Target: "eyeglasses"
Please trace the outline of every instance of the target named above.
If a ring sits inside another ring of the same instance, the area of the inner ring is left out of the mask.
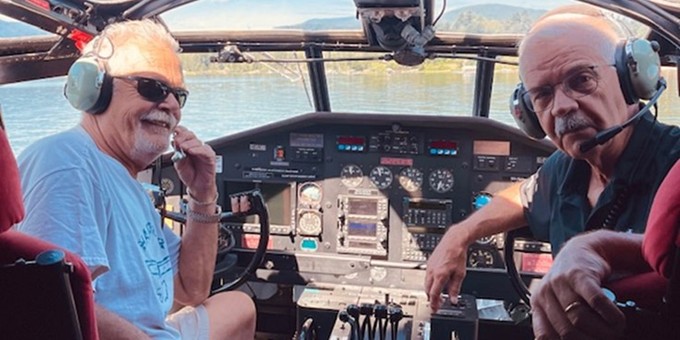
[[[113,77],[119,79],[136,81],[137,85],[137,92],[145,99],[155,103],[159,103],[165,100],[170,92],[175,97],[181,109],[185,104],[189,93],[187,90],[179,88],[173,88],[161,81],[154,79],[144,77],[132,76],[125,76],[121,77]]]
[[[613,65],[593,65],[580,68],[572,72],[558,84],[541,86],[525,91],[524,95],[528,95],[535,112],[540,113],[546,112],[552,109],[554,102],[556,87],[561,86],[564,93],[570,98],[575,100],[589,95],[593,93],[597,90],[599,83],[599,75],[595,69],[600,66],[615,66]]]

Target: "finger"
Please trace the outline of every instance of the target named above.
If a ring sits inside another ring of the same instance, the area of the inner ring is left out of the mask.
[[[567,316],[564,310],[565,306],[560,303],[556,295],[552,289],[546,289],[543,295],[544,301],[542,304],[542,308],[543,308],[548,321],[561,339],[588,339],[588,337],[575,327]],[[571,310],[572,313],[579,312],[576,310]]]
[[[559,339],[559,335],[557,333],[553,328],[547,318],[543,309],[539,306],[532,305],[532,325],[535,338],[540,340],[555,339]]]
[[[583,297],[585,301],[592,309],[602,321],[611,326],[612,330],[618,332],[622,332],[625,327],[625,316],[621,310],[611,301],[606,297],[598,283],[596,285],[593,281],[583,280],[578,282],[573,286],[576,293]]]
[[[584,302],[575,308],[565,313],[568,318],[575,328],[581,332],[596,339],[614,339],[619,337],[620,333],[610,325],[605,322],[603,318],[598,315],[596,311],[591,308],[587,303]]]
[[[175,142],[180,143],[192,139],[197,139],[196,135],[190,130],[185,127],[181,126],[177,126],[174,131],[174,135],[173,138]]]
[[[431,286],[428,294],[430,302],[430,307],[433,312],[437,311],[440,307],[441,303],[441,293],[444,284],[444,280],[433,278],[433,282]]]
[[[453,276],[452,274],[452,279],[450,279],[448,286],[448,291],[451,303],[456,305],[458,301],[458,297],[462,283],[463,278],[454,271]]]
[[[432,286],[433,282],[433,276],[430,270],[426,270],[426,275],[424,283],[424,290],[429,301],[430,297],[430,287]]]

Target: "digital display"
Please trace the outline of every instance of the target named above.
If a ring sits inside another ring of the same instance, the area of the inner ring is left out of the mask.
[[[510,156],[510,142],[506,141],[493,141],[481,140],[477,140],[473,142],[473,154],[476,155],[504,156]]]
[[[430,148],[447,149],[457,149],[457,143],[453,141],[445,140],[438,140],[436,141],[431,141],[429,145]]]
[[[352,248],[374,249],[376,248],[376,244],[374,243],[368,242],[364,242],[350,241],[348,244],[349,247]]]
[[[408,202],[408,208],[412,209],[435,210],[440,210],[444,211],[447,210],[447,201],[421,200],[412,200]]]
[[[349,214],[362,215],[368,215],[373,216],[377,215],[377,209],[378,209],[376,200],[372,200],[353,198],[348,198],[348,210]]]
[[[222,203],[223,211],[231,211],[231,204],[229,195],[236,193],[247,191],[258,188],[261,192],[268,210],[270,225],[291,226],[291,208],[292,194],[291,185],[287,183],[256,183],[244,182],[224,181],[224,190],[225,194]],[[243,217],[237,222],[246,223],[259,223],[259,218],[255,215]]]
[[[364,222],[365,223],[359,222],[348,222],[347,234],[351,236],[366,236],[375,237],[377,232],[377,227],[376,223]]]
[[[428,146],[428,151],[429,155],[434,156],[458,156],[458,147],[457,142],[450,140],[435,140],[433,141],[429,141]]]
[[[363,137],[349,136],[338,136],[337,139],[337,144],[359,145],[364,145],[365,143],[365,138]]]

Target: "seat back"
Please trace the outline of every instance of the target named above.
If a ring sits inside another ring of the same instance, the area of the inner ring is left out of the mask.
[[[14,263],[0,267],[0,314],[0,320],[4,320],[3,335],[9,339],[65,339],[82,340],[82,334],[70,282],[71,265],[64,262],[64,253],[56,250],[49,250],[42,253],[33,261],[18,260]],[[28,308],[30,305],[37,308]]]
[[[13,224],[18,223],[24,217],[24,211],[17,166],[4,130],[0,125],[0,196],[2,200],[0,207],[0,339],[98,339],[96,324],[93,293],[89,269],[78,257],[63,250],[61,260],[51,261],[42,256],[40,261],[33,261],[40,254],[47,250],[59,249],[57,246],[13,230],[9,230]]]
[[[668,288],[665,297],[665,305],[666,311],[672,318],[680,318],[680,196],[680,161],[678,161],[668,173],[656,195],[650,213],[642,247],[643,255],[655,272],[669,280]]]

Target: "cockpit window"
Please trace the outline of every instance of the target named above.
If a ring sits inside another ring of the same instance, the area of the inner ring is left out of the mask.
[[[0,38],[14,38],[34,36],[42,36],[51,35],[51,33],[40,29],[36,27],[23,22],[17,21],[5,16],[0,14]]]

